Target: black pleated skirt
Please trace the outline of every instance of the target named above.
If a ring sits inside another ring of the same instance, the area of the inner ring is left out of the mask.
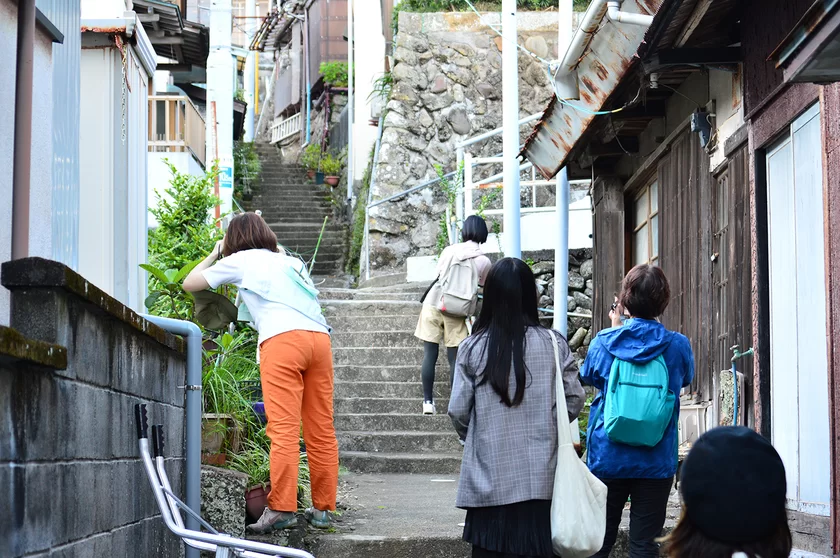
[[[551,500],[530,500],[507,505],[467,509],[463,538],[467,542],[473,545],[473,558],[554,558],[551,542],[550,510]]]

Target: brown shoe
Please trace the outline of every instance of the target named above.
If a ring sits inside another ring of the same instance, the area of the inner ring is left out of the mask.
[[[256,523],[246,526],[246,530],[255,533],[266,533],[275,530],[287,529],[293,527],[297,524],[297,518],[295,512],[283,512],[272,510],[266,507],[262,515]]]

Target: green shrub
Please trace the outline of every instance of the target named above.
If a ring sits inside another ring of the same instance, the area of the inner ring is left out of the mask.
[[[261,162],[255,148],[255,144],[251,142],[238,141],[234,143],[233,155],[234,163],[234,194],[248,193],[257,187],[261,171]]]
[[[353,212],[351,237],[346,269],[348,273],[357,277],[360,275],[360,258],[364,240],[364,236],[366,213],[367,200],[372,176],[375,151],[375,147],[372,147],[370,153],[367,166],[363,176],[358,196],[358,200]]]
[[[321,170],[328,176],[339,176],[342,169],[342,162],[340,158],[334,157],[330,154],[326,153],[321,160]]]
[[[323,154],[319,143],[311,143],[302,151],[300,162],[307,170],[318,170],[320,166]]]
[[[319,69],[319,72],[324,78],[325,83],[334,87],[348,87],[348,64],[345,62],[340,62],[334,61],[332,62],[322,62]]]

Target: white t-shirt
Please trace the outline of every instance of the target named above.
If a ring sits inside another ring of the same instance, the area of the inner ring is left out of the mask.
[[[240,288],[240,294],[253,319],[259,334],[259,343],[283,333],[296,330],[312,331],[326,333],[330,332],[317,299],[317,289],[311,288],[309,292],[295,281],[295,274],[311,285],[311,280],[303,262],[293,257],[263,249],[252,249],[238,252],[217,262],[201,273],[212,289],[224,284],[231,284]]]

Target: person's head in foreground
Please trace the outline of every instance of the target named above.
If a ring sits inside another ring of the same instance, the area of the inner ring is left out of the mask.
[[[246,212],[236,216],[229,222],[224,241],[224,253],[226,257],[243,250],[256,249],[264,249],[274,252],[278,252],[277,237],[262,217],[254,212]]]
[[[682,466],[680,478],[683,512],[678,525],[664,541],[666,554],[670,558],[728,558],[742,556],[750,558],[788,558],[792,545],[785,508],[786,480],[784,465],[778,453],[767,440],[748,428],[739,426],[714,428],[697,440]]]

